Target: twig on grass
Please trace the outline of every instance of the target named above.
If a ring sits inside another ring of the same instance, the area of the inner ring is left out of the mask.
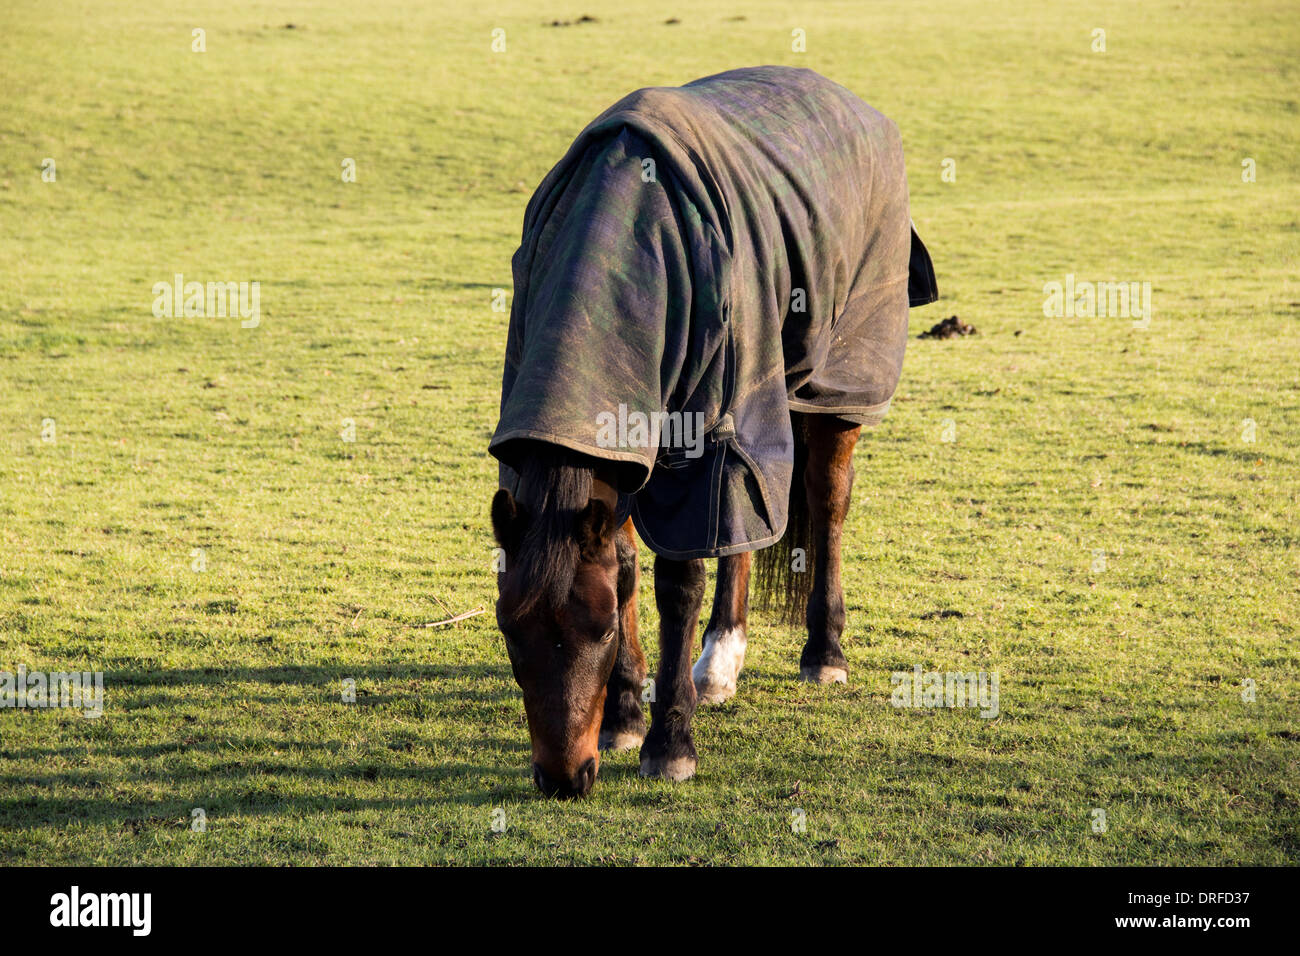
[[[431,628],[438,627],[458,622],[480,614],[485,613],[485,609],[481,606],[475,608],[452,617],[437,621],[425,623],[409,625],[410,627],[421,628]]]

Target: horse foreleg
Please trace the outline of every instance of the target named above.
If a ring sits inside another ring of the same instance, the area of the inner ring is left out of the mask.
[[[800,677],[805,680],[820,683],[847,683],[848,665],[839,641],[845,625],[845,610],[841,579],[842,528],[849,509],[854,472],[852,454],[862,427],[827,415],[808,415],[807,420],[808,457],[804,480],[808,503],[814,554],[813,581],[806,614],[808,638],[800,657]]]
[[[619,645],[616,661],[608,682],[598,746],[603,750],[622,751],[639,746],[644,741],[646,726],[641,704],[641,696],[646,674],[646,662],[638,637],[637,603],[639,579],[636,542],[630,518],[616,535],[615,542],[618,565],[617,596],[619,607]]]
[[[660,621],[660,663],[651,704],[652,723],[640,753],[640,775],[683,781],[694,775],[697,761],[690,725],[697,697],[690,671],[691,652],[702,603],[706,576],[703,559],[679,561],[657,556],[655,566],[655,592]]]
[[[738,677],[743,666],[747,641],[747,613],[752,551],[720,558],[718,562],[715,596],[708,625],[703,640],[703,651],[691,671],[699,702],[708,704],[724,702],[736,693]]]

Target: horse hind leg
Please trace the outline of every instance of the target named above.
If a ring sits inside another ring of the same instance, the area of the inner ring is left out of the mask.
[[[841,582],[842,528],[849,509],[854,473],[852,455],[862,427],[828,415],[808,415],[807,420],[807,465],[804,477],[813,545],[813,577],[806,615],[808,638],[800,657],[800,678],[817,683],[847,683],[848,665],[840,644],[845,622],[845,606]]]
[[[728,700],[736,693],[738,677],[743,666],[747,642],[747,616],[752,552],[745,552],[719,559],[715,595],[710,617],[703,639],[703,651],[691,671],[700,704],[716,704]]]
[[[639,580],[636,543],[630,519],[616,535],[615,542],[618,562],[619,644],[616,661],[608,683],[598,745],[602,751],[623,751],[639,747],[645,738],[646,724],[641,704],[641,696],[646,675],[646,661],[638,639],[637,599]]]

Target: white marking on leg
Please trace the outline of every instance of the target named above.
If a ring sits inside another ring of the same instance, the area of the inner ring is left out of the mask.
[[[737,680],[743,666],[747,642],[745,629],[738,627],[706,632],[704,639],[704,650],[692,669],[692,677],[696,687],[699,702],[711,704],[723,702],[736,694]]]
[[[688,780],[695,775],[697,767],[697,761],[695,757],[681,757],[677,758],[648,758],[641,761],[639,768],[639,777],[655,777],[677,782]]]
[[[800,670],[800,678],[806,682],[822,684],[830,684],[834,683],[847,684],[847,670],[839,667],[818,665],[816,666],[803,666]]]
[[[628,732],[624,731],[616,734],[606,731],[601,731],[598,740],[598,749],[616,752],[624,751],[640,747],[644,740],[644,734]]]

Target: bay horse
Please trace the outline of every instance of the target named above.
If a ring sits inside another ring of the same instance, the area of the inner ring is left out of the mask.
[[[640,775],[682,782],[694,775],[698,762],[690,725],[698,703],[720,703],[735,694],[747,647],[751,571],[764,604],[808,628],[797,674],[813,683],[847,683],[841,541],[854,478],[853,452],[862,428],[883,419],[900,376],[909,308],[938,298],[930,258],[911,225],[898,128],[848,91],[811,71],[761,66],[629,95],[588,126],[534,194],[525,216],[523,241],[513,260],[515,283],[498,427],[489,448],[500,462],[502,485],[491,502],[491,523],[505,560],[499,565],[497,620],[527,714],[535,785],[548,796],[584,796],[595,785],[601,752],[640,748]],[[660,661],[652,683],[638,636],[638,535],[655,552],[654,587],[659,619]],[[691,665],[709,558],[718,559],[716,588],[699,658]]]

